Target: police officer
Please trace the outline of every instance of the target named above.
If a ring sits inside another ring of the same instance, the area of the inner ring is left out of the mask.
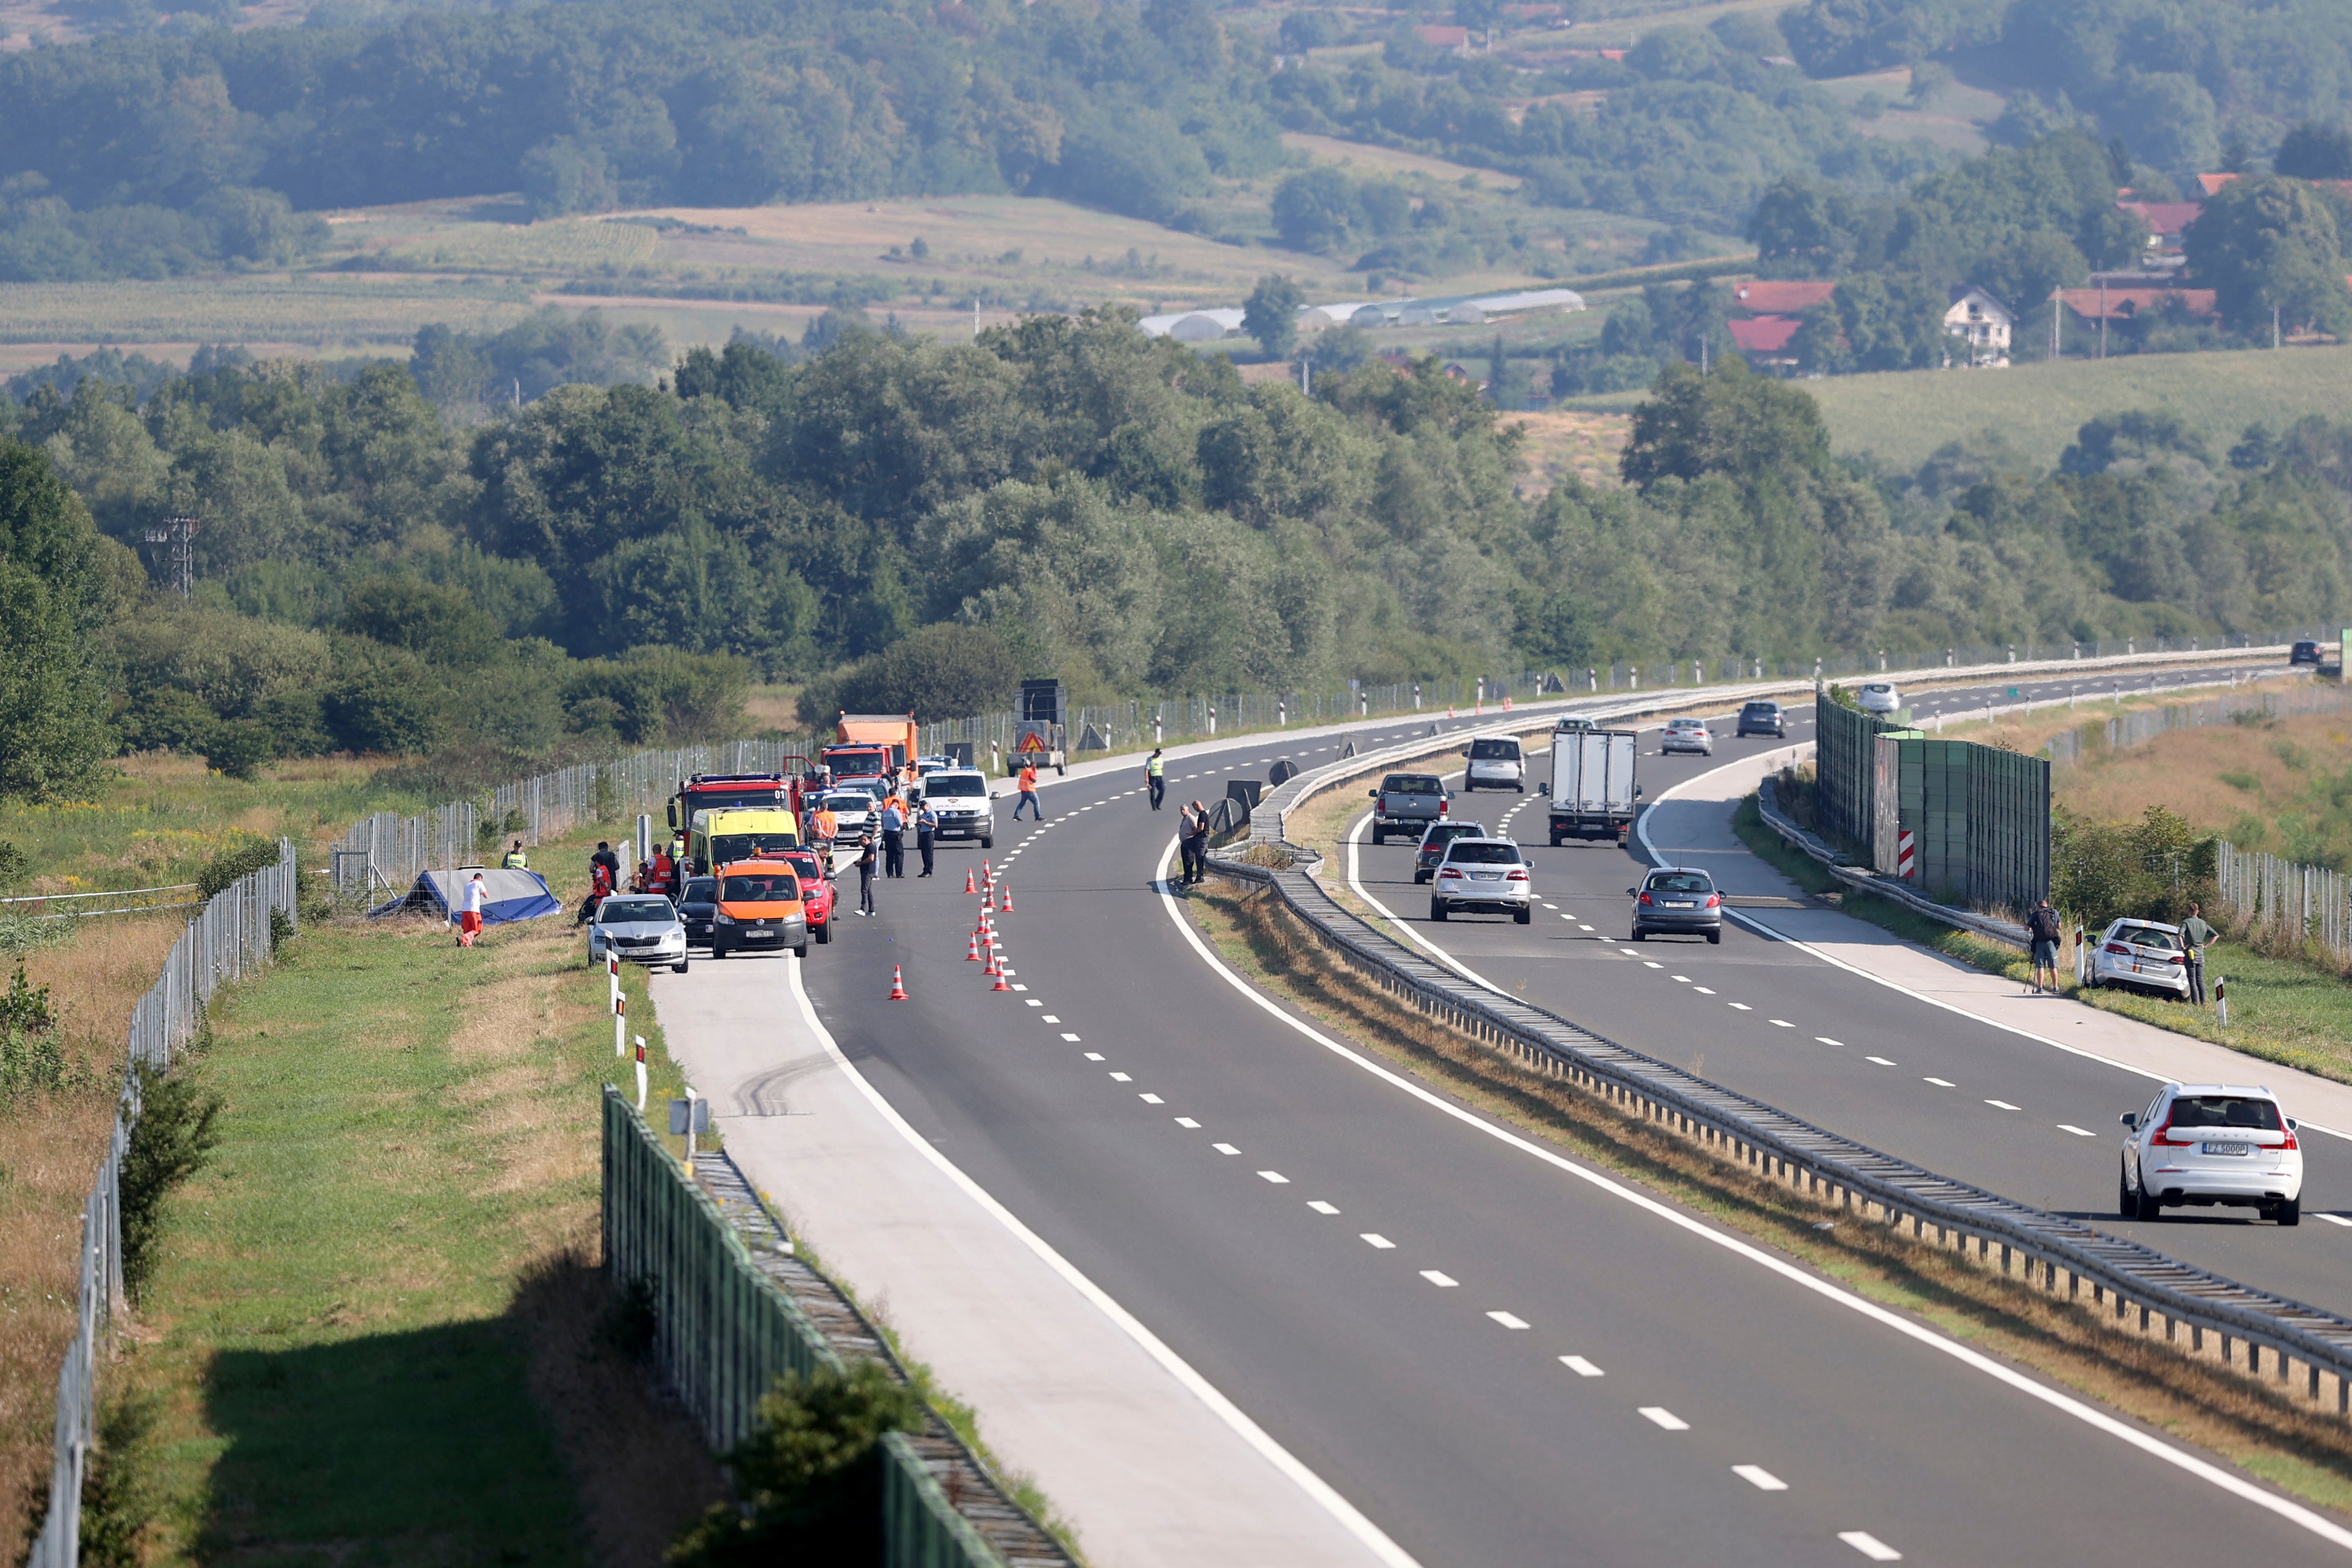
[[[933,875],[935,838],[940,819],[928,797],[923,803],[917,819],[917,845],[923,867],[919,877],[928,878]]]
[[[518,838],[513,841],[510,848],[502,860],[502,868],[511,869],[526,869],[528,865],[521,840]]]
[[[885,875],[893,878],[904,878],[904,829],[906,822],[904,808],[897,796],[893,795],[884,805],[880,817],[881,839],[885,862]]]
[[[1161,749],[1156,746],[1147,760],[1146,770],[1150,809],[1157,812],[1161,809],[1165,791],[1164,775],[1164,762]]]

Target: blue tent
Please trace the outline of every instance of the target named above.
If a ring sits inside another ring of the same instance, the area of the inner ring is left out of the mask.
[[[485,882],[484,924],[517,921],[560,912],[562,908],[541,874],[528,870],[486,868],[478,869]],[[444,921],[454,922],[457,911],[463,908],[464,889],[478,868],[465,867],[454,871],[430,870],[421,873],[410,891],[371,910],[372,919],[405,911],[437,911]]]

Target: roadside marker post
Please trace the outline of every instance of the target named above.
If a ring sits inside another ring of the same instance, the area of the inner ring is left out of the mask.
[[[648,1081],[645,1037],[639,1035],[635,1039],[635,1072],[637,1110],[642,1116],[647,1094]]]
[[[2226,978],[2216,975],[2213,991],[2217,1014],[2217,1024],[2225,1030],[2228,1026],[2228,1012],[2226,997]]]
[[[625,994],[616,991],[613,1002],[616,1060],[626,1055]]]

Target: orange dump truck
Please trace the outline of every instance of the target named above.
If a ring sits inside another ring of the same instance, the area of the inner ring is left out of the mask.
[[[824,749],[819,759],[839,783],[860,777],[887,777],[917,755],[919,727],[911,715],[863,715],[842,712],[837,719],[837,743]]]

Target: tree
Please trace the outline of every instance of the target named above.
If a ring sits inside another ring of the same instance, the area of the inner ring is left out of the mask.
[[[1297,338],[1297,317],[1305,303],[1304,293],[1297,283],[1283,274],[1263,276],[1244,303],[1243,326],[1271,359],[1281,360],[1289,358]]]
[[[2274,310],[2285,328],[2313,327],[2343,337],[2352,334],[2352,289],[2347,289],[2337,219],[2317,188],[2299,180],[2273,175],[2233,180],[2214,195],[2184,236],[2189,267],[2198,279],[2214,288],[2223,320],[2242,334],[2268,334]]]
[[[1822,277],[1834,275],[1851,265],[1858,241],[1858,215],[1851,195],[1837,188],[1787,176],[1765,190],[1744,231],[1757,242],[1765,271],[1775,277]]]
[[[1276,187],[1272,201],[1272,218],[1285,246],[1296,251],[1317,252],[1345,247],[1363,225],[1355,183],[1342,171],[1327,165],[1319,165],[1287,177]]]
[[[804,723],[829,725],[838,710],[912,714],[927,721],[969,717],[1007,709],[1016,696],[1023,672],[1003,638],[989,626],[944,621],[912,632],[879,653],[868,656],[831,681],[814,684],[802,706]]]
[[[1785,464],[1817,473],[1829,463],[1828,437],[1817,404],[1808,394],[1787,384],[1753,375],[1741,359],[1721,360],[1707,375],[1685,363],[1669,363],[1653,387],[1650,399],[1635,410],[1631,437],[1620,461],[1626,481],[1646,490],[1669,476],[1691,481],[1715,472],[1749,479]]]
[[[106,695],[75,622],[73,598],[13,559],[0,557],[0,796],[43,803],[82,798],[95,786],[116,742],[105,721]]]
[[[2272,165],[2278,174],[2307,180],[2331,180],[2352,179],[2352,131],[2341,126],[2305,121],[2291,129],[2282,141]]]

